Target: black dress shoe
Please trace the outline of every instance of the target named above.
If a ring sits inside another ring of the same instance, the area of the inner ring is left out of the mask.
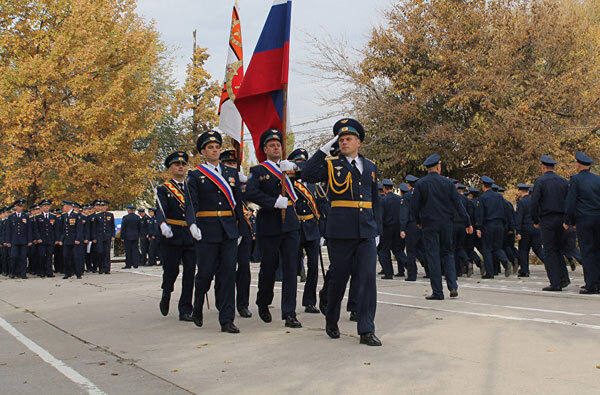
[[[458,291],[456,290],[450,290],[450,296],[451,298],[455,298],[458,297]]]
[[[188,313],[180,313],[179,316],[179,320],[181,321],[190,322],[194,321],[192,314]],[[201,326],[200,324],[199,326]]]
[[[49,274],[45,277],[52,278],[56,276],[53,274]]]
[[[544,291],[558,292],[562,291],[562,288],[560,287],[555,287],[550,285],[541,289]]]
[[[234,322],[230,322],[222,325],[221,326],[221,332],[231,333],[233,334],[240,333],[240,330],[232,323]]]
[[[416,280],[416,278],[408,278],[408,277],[403,280],[406,281],[415,282]]]
[[[369,333],[361,334],[360,337],[360,344],[365,344],[369,346],[381,346],[382,344],[380,340],[376,337],[374,333],[370,332]]]
[[[520,278],[529,277],[529,273],[519,273],[518,276]]]
[[[431,278],[429,277],[431,276],[427,274],[422,277],[428,279]]]
[[[167,296],[163,295],[159,304],[159,308],[161,313],[163,316],[167,316],[169,311],[170,300],[170,296]]]
[[[493,279],[494,277],[495,276],[491,275],[485,274],[487,275],[484,275],[480,278],[485,279]]]
[[[358,322],[357,313],[355,311],[351,311],[350,314],[349,320],[354,322]]]
[[[285,326],[291,328],[300,328],[302,327],[301,323],[297,320],[297,318],[292,316],[288,316],[285,320]]]
[[[252,317],[252,313],[250,312],[248,308],[240,308],[239,310],[238,308],[239,315],[244,318],[248,318]]]
[[[381,277],[381,279],[386,280],[393,279],[393,276],[391,275],[385,275]]]
[[[566,288],[570,284],[570,280],[568,279],[564,279],[562,280],[561,281],[561,288]]]
[[[337,324],[333,324],[333,325],[326,324],[326,328],[325,329],[328,336],[333,339],[336,339],[340,337],[340,333],[339,328]]]
[[[432,295],[426,296],[425,299],[430,300],[444,300],[444,296],[442,295],[443,296],[433,294]]]
[[[195,325],[199,327],[202,327],[203,323],[203,313],[202,311],[198,311],[194,309],[192,313],[192,318]]]
[[[579,290],[579,294],[600,294],[600,289],[588,289],[584,287],[585,288],[583,288]]]
[[[61,278],[63,279],[67,279],[71,276],[65,275]]]
[[[76,279],[80,279],[83,277],[80,275],[75,276],[78,278]]]
[[[259,316],[265,323],[269,323],[272,321],[272,317],[270,312],[268,306],[264,307],[263,306],[259,306]]]
[[[319,308],[322,314],[325,315],[326,315],[327,305],[327,295],[324,291],[324,289],[323,289],[319,291]]]
[[[383,275],[384,273],[384,271],[382,270],[378,272],[379,275]]]
[[[14,274],[10,274],[10,278],[13,279],[15,278],[15,275]]]
[[[23,279],[27,279],[28,278],[27,275],[23,275],[19,278]]]
[[[305,307],[305,312],[307,313],[311,313],[316,314],[320,313],[320,310],[316,308],[316,307],[312,305],[309,305]]]
[[[125,266],[123,267],[121,268],[123,269],[131,269],[131,266]]]

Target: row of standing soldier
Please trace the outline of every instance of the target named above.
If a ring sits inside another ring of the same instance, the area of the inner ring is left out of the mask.
[[[27,272],[42,277],[54,277],[55,272],[63,273],[65,279],[75,276],[81,279],[86,267],[90,271],[110,274],[110,251],[111,243],[114,239],[115,229],[114,215],[106,210],[109,202],[97,198],[91,205],[82,206],[75,202],[64,200],[62,209],[49,210],[53,202],[47,198],[30,208],[30,212],[24,212],[25,199],[17,199],[11,207],[5,207],[0,210],[0,258],[3,275],[13,278],[27,279]]]

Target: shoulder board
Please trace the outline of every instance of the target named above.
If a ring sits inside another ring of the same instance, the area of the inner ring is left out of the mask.
[[[331,156],[333,157],[328,157],[324,159],[331,161],[332,160],[340,159],[339,158],[339,156]]]

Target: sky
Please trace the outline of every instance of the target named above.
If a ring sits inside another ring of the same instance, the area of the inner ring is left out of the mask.
[[[359,49],[365,46],[373,26],[383,23],[383,11],[389,7],[391,0],[294,0],[292,11],[292,27],[290,49],[290,64],[288,112],[291,127],[296,136],[296,148],[302,141],[331,133],[330,129],[337,119],[353,114],[342,113],[341,109],[329,106],[322,102],[322,95],[336,95],[334,87],[324,88],[317,78],[306,74],[315,74],[306,61],[310,56],[311,47],[307,33],[320,37],[343,38],[350,47]],[[185,79],[186,67],[190,60],[193,44],[192,32],[197,29],[197,44],[207,49],[211,56],[205,67],[214,80],[223,81],[224,77],[232,10],[234,0],[138,0],[138,13],[146,18],[154,21],[163,41],[172,52],[174,62],[173,77],[181,85]],[[245,68],[249,64],[251,56],[271,6],[273,0],[239,0]],[[312,122],[331,114],[336,116],[317,122]]]

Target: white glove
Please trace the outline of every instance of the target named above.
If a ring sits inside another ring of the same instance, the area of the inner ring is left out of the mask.
[[[376,236],[375,240],[376,244],[376,248],[379,244],[380,240],[380,236],[378,236],[380,235]]]
[[[239,246],[242,240],[242,236],[239,236],[237,242],[237,246]]]
[[[246,183],[248,179],[249,178],[245,175],[244,174],[242,170],[241,169],[238,173],[238,176],[241,183]]]
[[[160,227],[162,235],[167,238],[171,238],[173,237],[173,233],[171,229],[165,222],[161,223]]]
[[[298,167],[294,162],[287,160],[282,160],[279,165],[280,168],[282,172],[295,171],[299,168]]]
[[[288,198],[284,197],[280,195],[277,199],[275,203],[274,208],[281,209],[286,209],[288,204]]]
[[[327,155],[329,155],[331,149],[334,144],[338,139],[338,136],[335,136],[334,138],[320,148],[321,151]]]
[[[192,236],[195,240],[199,241],[202,239],[202,235],[200,230],[197,226],[196,224],[192,224],[189,228]]]
[[[325,239],[326,238],[322,237],[320,239],[320,245],[321,247],[325,245]]]

